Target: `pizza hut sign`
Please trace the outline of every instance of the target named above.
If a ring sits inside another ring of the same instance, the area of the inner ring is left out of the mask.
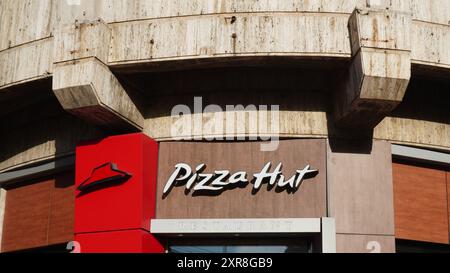
[[[259,190],[263,184],[268,184],[269,188],[275,187],[275,190],[281,191],[286,190],[296,191],[299,187],[304,179],[313,178],[318,174],[318,170],[311,169],[309,165],[301,169],[297,169],[294,174],[288,178],[282,174],[282,163],[277,164],[273,171],[270,171],[272,163],[268,162],[262,167],[261,171],[250,175],[244,171],[239,171],[232,173],[228,170],[216,170],[210,173],[205,173],[206,164],[200,164],[193,169],[187,163],[179,163],[175,165],[175,169],[167,181],[163,190],[163,195],[167,195],[173,187],[184,187],[188,192],[193,191],[193,193],[197,192],[201,192],[205,193],[210,192],[219,193],[227,189],[238,187],[242,188],[251,183],[254,190]]]

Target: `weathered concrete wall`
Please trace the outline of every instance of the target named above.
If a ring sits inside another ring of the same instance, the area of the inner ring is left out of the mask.
[[[387,117],[374,129],[374,138],[388,140],[394,143],[433,148],[450,151],[450,126],[448,123],[433,121],[420,120],[411,118],[399,117]]]
[[[154,19],[129,23],[120,23],[111,25],[113,36],[113,40],[109,58],[110,65],[128,64],[130,60],[152,62],[166,60],[202,58],[271,55],[308,56],[348,56],[349,43],[348,39],[340,39],[342,34],[346,33],[347,15],[335,14],[322,14],[272,13],[268,14],[260,13],[253,14],[235,13],[235,21],[228,15],[200,16],[160,19]],[[125,42],[130,47],[122,47]]]
[[[342,137],[341,131],[334,127],[332,119],[327,112],[329,108],[327,100],[324,94],[309,92],[287,95],[280,91],[280,97],[270,98],[269,94],[263,94],[258,95],[247,93],[242,102],[254,100],[265,102],[264,97],[269,98],[273,104],[280,104],[279,121],[279,137]],[[389,116],[383,119],[381,123],[373,129],[373,139],[386,140],[395,143],[446,150],[450,151],[450,126],[448,122],[438,120],[445,112],[431,114],[435,120],[428,120],[413,118]],[[172,125],[181,119],[170,116],[172,107],[178,104],[186,104],[192,109],[193,95],[181,96],[177,94],[176,99],[171,96],[160,96],[149,108],[148,114],[145,116],[144,133],[160,141],[173,140],[178,138],[193,139],[201,137],[224,136],[235,136],[239,133],[237,129],[230,131],[224,130],[222,134],[210,134],[208,130],[203,131],[193,130],[191,136],[181,131],[175,134],[171,132]],[[218,104],[225,110],[225,104],[237,105],[232,95],[224,93],[218,93],[202,96],[206,100]],[[191,129],[194,122],[200,114],[203,123],[213,127],[217,124],[213,121],[223,113],[224,125],[227,119],[225,112],[217,114],[211,113],[195,114],[185,116],[185,120],[191,120]],[[247,119],[242,130],[248,136],[262,135],[267,137],[273,135],[275,131],[270,122],[267,123],[267,131],[261,134],[256,127],[250,126]],[[256,116],[260,112],[249,110],[245,114]],[[228,112],[230,117],[236,117],[236,112]],[[268,111],[267,116],[269,120],[273,112]]]
[[[204,107],[208,104],[216,104],[222,108],[224,112],[214,112],[185,114],[181,117],[171,116],[171,111],[175,105],[186,104],[190,109],[194,109],[193,95],[160,96],[150,107],[145,121],[144,132],[158,140],[171,140],[179,138],[186,139],[196,139],[208,137],[266,136],[273,136],[277,134],[281,137],[327,137],[328,131],[326,97],[324,93],[314,92],[302,92],[297,93],[278,91],[278,97],[271,96],[271,92],[260,92],[234,93],[227,92],[211,94],[206,93],[202,94]],[[248,108],[244,111],[225,111],[227,105],[235,106],[239,104],[246,106],[253,103],[257,101],[262,105],[268,106],[266,110],[262,110]],[[176,130],[178,124],[182,124],[187,128],[192,128],[192,130]],[[272,105],[280,105],[280,111],[273,112]],[[230,129],[225,125],[230,122],[237,125]],[[203,123],[202,127],[194,126],[199,120]],[[220,123],[224,124],[222,128],[216,126]],[[265,119],[261,126],[257,124]]]
[[[410,0],[410,6],[413,16],[413,18],[419,21],[432,22],[439,24],[448,25],[450,24],[450,13],[448,12],[450,8],[450,2],[446,0]],[[398,2],[403,0],[397,0]],[[407,0],[402,2],[408,2]]]
[[[334,106],[334,114],[336,123],[339,127],[356,128],[373,128],[402,101],[408,85],[411,74],[411,14],[406,12],[381,8],[355,9],[350,18],[348,23],[350,35],[352,58],[350,66],[335,95]]]
[[[22,1],[0,0],[0,15],[0,97],[7,94],[12,86],[19,86],[23,83],[53,76],[54,69],[63,62],[91,57],[96,58],[113,71],[130,68],[129,73],[133,73],[133,68],[142,65],[154,64],[157,69],[172,61],[183,61],[194,64],[202,60],[217,61],[241,57],[245,61],[275,56],[292,57],[305,57],[315,60],[331,57],[349,64],[352,56],[352,46],[348,26],[349,18],[356,7],[363,7],[369,2],[371,7],[389,4],[391,9],[411,14],[410,59],[412,68],[418,65],[438,70],[447,76],[450,70],[450,1],[446,0],[370,0],[312,0],[260,1],[254,0],[210,1],[162,0],[144,1],[101,0],[93,1],[26,0]],[[280,135],[284,137],[324,137],[337,134],[331,122],[328,93],[315,94],[297,103],[285,98],[278,100],[288,106],[280,112]],[[387,116],[374,130],[374,138],[413,145],[450,150],[450,125],[447,121],[425,120],[405,117]],[[16,150],[7,152],[8,158],[2,158],[0,170],[16,165],[54,157],[58,153],[53,140],[31,140],[24,137],[23,144],[15,142]],[[161,140],[171,139],[169,110],[161,107],[174,104],[167,95],[153,100],[162,103],[154,106],[158,114],[141,112],[145,117],[143,129],[147,134]],[[105,31],[89,33],[87,23],[99,19],[103,20]],[[63,30],[83,24],[87,27],[74,32]],[[24,135],[36,133],[24,127],[16,132]],[[388,93],[395,101],[401,98],[393,93]],[[89,44],[85,42],[98,35],[98,39]],[[26,140],[36,146],[25,145]],[[302,58],[291,58],[301,63]],[[64,137],[70,137],[70,133],[64,133]],[[81,122],[77,126],[87,126]],[[104,75],[115,76],[109,72]],[[295,104],[300,107],[289,108]],[[250,127],[247,132],[252,135]],[[86,136],[92,135],[84,131]],[[307,109],[310,105],[314,110]]]
[[[0,54],[0,71],[8,71],[20,65],[17,55],[42,56],[27,60],[27,69],[34,72],[19,71],[7,76],[1,74],[0,89],[7,85],[51,73],[51,58],[50,40],[43,46],[34,45],[35,41],[52,37],[57,28],[75,18],[80,21],[86,20],[101,19],[110,24],[113,34],[108,62],[113,65],[166,61],[170,58],[175,59],[210,58],[221,56],[290,55],[340,56],[350,58],[349,34],[347,27],[348,19],[355,6],[365,6],[366,0],[341,1],[303,1],[299,0],[283,1],[215,1],[183,1],[179,0],[161,1],[124,1],[116,0],[80,1],[80,6],[66,4],[78,1],[35,0],[19,1],[5,0],[0,2],[2,15]],[[412,45],[411,53],[412,63],[417,63],[450,68],[450,54],[447,46],[450,42],[450,9],[450,2],[446,0],[416,0],[410,1],[392,1],[391,8],[412,13],[413,22],[411,31]],[[13,48],[22,45],[23,48]]]
[[[127,81],[140,83],[142,91],[150,98],[146,107],[144,131],[150,136],[159,140],[167,140],[179,137],[188,137],[180,132],[172,135],[170,129],[179,118],[171,116],[171,110],[175,105],[184,104],[193,110],[194,96],[203,96],[203,107],[209,104],[217,104],[224,110],[226,105],[248,104],[265,105],[279,105],[280,137],[351,137],[351,133],[346,135],[348,130],[337,130],[333,122],[331,93],[335,92],[334,73],[341,68],[327,70],[287,68],[231,68],[172,72],[148,73],[128,75]],[[403,102],[406,111],[389,115],[378,125],[374,129],[373,138],[393,141],[410,145],[449,150],[450,130],[449,110],[445,108],[446,96],[448,85],[433,84],[433,79],[422,82],[414,81],[410,84],[410,93],[416,97]],[[202,113],[202,122],[215,126],[215,115],[211,113]],[[245,129],[248,134],[257,132],[245,123]],[[202,136],[203,132],[193,131],[191,138]],[[233,130],[224,134],[231,135],[237,132]],[[255,111],[250,110],[246,113],[257,115]],[[192,123],[197,115],[192,115]],[[271,114],[269,107],[268,118]]]
[[[347,25],[349,15],[345,14],[321,13],[298,13],[294,12],[278,13],[235,13],[231,15],[208,15],[173,18],[153,19],[116,23],[112,24],[113,40],[109,58],[110,65],[114,66],[139,62],[154,62],[183,59],[266,55],[275,56],[331,56],[349,58],[351,53]],[[450,64],[450,56],[445,46],[450,42],[450,26],[417,21],[413,21],[412,28],[411,42],[414,46],[411,49],[412,62],[433,66],[437,65],[448,68]],[[122,44],[130,44],[129,50],[123,49]],[[232,24],[232,15],[236,18]]]
[[[444,25],[418,21],[413,21],[411,30],[412,32],[411,37],[412,39],[411,44],[412,64],[423,64],[432,67],[441,67],[449,69],[450,65],[450,50],[448,50],[448,46],[450,43],[450,23]],[[449,8],[446,10],[450,10],[450,6]]]
[[[23,0],[19,1],[13,0],[2,0],[0,3],[0,18],[2,18],[2,22],[0,25],[0,51],[23,44],[38,40],[52,36],[52,30],[56,22],[56,9],[54,0]]]
[[[116,22],[147,19],[165,17],[185,16],[207,14],[219,14],[241,12],[249,13],[254,12],[322,12],[345,13],[350,14],[355,7],[365,6],[367,2],[371,2],[375,5],[380,4],[390,3],[392,8],[401,10],[410,11],[414,14],[414,18],[418,20],[447,24],[450,19],[450,15],[446,11],[450,6],[447,0],[396,0],[392,1],[380,0],[312,0],[308,1],[300,0],[265,1],[255,0],[219,0],[215,1],[201,0],[194,1],[174,0],[152,0],[151,2],[144,0],[125,1],[119,0],[107,0],[102,3],[102,13],[106,21],[111,22]]]
[[[52,62],[53,38],[48,38],[9,49],[0,52],[0,95],[2,89],[4,89],[11,85],[18,84],[51,76],[52,72]]]
[[[182,0],[134,0],[130,1],[116,0],[73,1],[47,0],[25,0],[21,1],[3,0],[0,3],[0,13],[5,23],[0,28],[1,35],[7,39],[0,41],[0,50],[48,37],[52,35],[54,27],[62,22],[66,22],[75,16],[81,16],[86,19],[101,18],[109,23],[150,19],[204,15],[243,13],[297,12],[338,13],[351,14],[355,7],[362,7],[371,2],[375,5],[380,4],[384,5],[387,1],[393,9],[411,12],[414,20],[448,25],[450,20],[449,10],[450,4],[448,0],[396,0],[392,1],[380,0],[312,0],[308,1],[300,0],[267,1],[251,0],[219,0],[215,1],[203,0],[190,1]]]

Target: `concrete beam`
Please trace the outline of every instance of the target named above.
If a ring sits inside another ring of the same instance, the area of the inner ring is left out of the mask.
[[[95,58],[89,58],[71,62],[58,64],[54,66],[53,85],[53,90],[58,100],[65,110],[78,117],[89,122],[108,129],[117,130],[142,130],[144,121],[143,117],[117,79],[110,71],[107,66]]]
[[[335,105],[335,114],[337,127],[350,127],[366,129],[372,129],[390,112],[402,101],[411,76],[411,27],[412,19],[410,13],[378,7],[374,8],[356,9],[351,15],[348,22],[351,43],[352,61],[344,79],[336,94]]]
[[[144,120],[141,114],[123,87],[106,65],[111,34],[109,27],[101,19],[92,21],[86,21],[62,25],[55,33],[55,39],[53,73],[53,90],[57,98],[65,110],[89,122],[104,128],[116,131],[130,131],[142,130]]]

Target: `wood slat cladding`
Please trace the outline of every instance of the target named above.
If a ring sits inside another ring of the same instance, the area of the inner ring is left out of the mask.
[[[439,243],[449,243],[449,228],[448,199],[446,175],[446,171],[418,166],[408,165],[400,163],[393,163],[394,204],[395,206],[395,234],[396,238]]]
[[[50,245],[73,240],[74,228],[74,207],[75,201],[74,188],[75,190],[74,181],[74,176],[73,172],[68,172],[60,174],[56,177],[53,189],[52,188],[51,207],[48,230],[48,244]]]
[[[51,194],[52,181],[42,181],[42,182],[13,189],[8,190],[7,194],[4,219],[4,226],[2,242],[2,250],[3,252],[21,249],[39,247],[47,244],[47,236],[48,216],[50,209],[50,204],[49,202]]]
[[[321,217],[326,216],[326,143],[324,139],[281,140],[278,149],[272,152],[260,152],[260,142],[166,142],[160,144],[157,195],[157,207],[156,218],[272,218],[295,217]],[[274,187],[268,191],[267,184],[263,184],[259,191],[252,193],[252,182],[242,188],[236,188],[224,191],[217,195],[211,196],[200,195],[196,196],[185,192],[185,187],[174,187],[164,199],[163,196],[163,189],[168,179],[174,170],[175,164],[184,162],[194,168],[201,163],[206,163],[205,173],[209,173],[215,170],[228,170],[233,173],[237,171],[247,171],[247,179],[251,180],[253,174],[259,172],[268,161],[272,162],[271,172],[280,161],[283,165],[282,172],[288,179],[298,169],[303,169],[306,165],[310,165],[312,169],[318,169],[319,173],[313,178],[304,180],[296,193],[276,192]]]
[[[74,176],[73,172],[66,172],[42,179],[21,184],[7,189],[7,194],[3,227],[2,252],[12,251],[40,247],[70,241],[73,237],[74,205]]]

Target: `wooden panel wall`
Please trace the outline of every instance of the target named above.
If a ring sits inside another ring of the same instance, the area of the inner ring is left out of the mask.
[[[75,188],[74,183],[75,181],[73,172],[67,172],[57,176],[55,180],[50,202],[52,207],[49,215],[48,238],[48,244],[54,244],[73,240],[74,214],[74,190]]]
[[[395,232],[396,238],[422,241],[438,243],[449,243],[449,221],[447,183],[446,172],[438,169],[434,169],[426,167],[394,163],[393,168],[394,193],[395,213]]]
[[[74,181],[73,172],[68,172],[57,175],[53,177],[39,180],[32,183],[13,188],[7,188],[7,195],[3,227],[2,252],[12,251],[39,247],[73,240],[74,212]]]

